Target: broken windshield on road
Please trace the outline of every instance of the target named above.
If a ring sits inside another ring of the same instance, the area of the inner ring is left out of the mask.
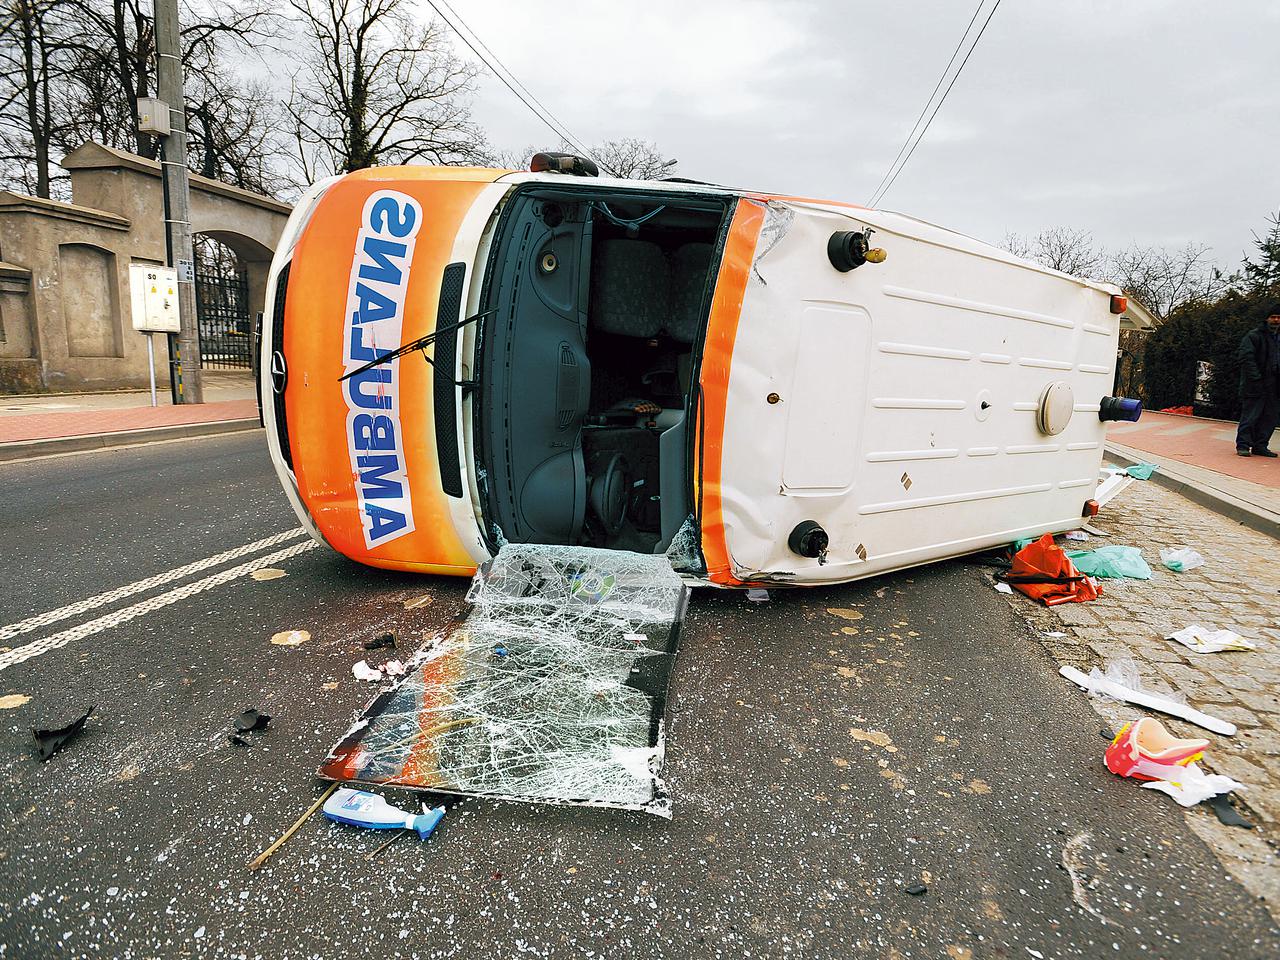
[[[469,598],[473,606],[462,623],[419,654],[405,681],[378,698],[321,766],[321,777],[414,787],[459,794],[638,809],[669,815],[662,775],[664,697],[688,593],[666,557],[586,548],[511,544],[477,574]]]

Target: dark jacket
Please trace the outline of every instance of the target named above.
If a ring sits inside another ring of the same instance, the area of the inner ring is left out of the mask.
[[[1280,349],[1276,344],[1276,338],[1271,332],[1268,324],[1264,321],[1261,325],[1249,331],[1242,339],[1236,358],[1240,366],[1239,392],[1242,398],[1247,398],[1271,395],[1280,395],[1280,378],[1277,374],[1277,361],[1280,357]]]

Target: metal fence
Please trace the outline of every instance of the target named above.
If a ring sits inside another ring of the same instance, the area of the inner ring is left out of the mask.
[[[219,275],[196,272],[196,295],[201,351],[201,367],[207,369],[250,368],[252,351],[252,324],[249,310],[247,278],[243,275]]]

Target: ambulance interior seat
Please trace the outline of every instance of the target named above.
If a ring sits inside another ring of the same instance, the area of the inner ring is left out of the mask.
[[[479,440],[485,513],[493,527],[512,542],[584,544],[645,552],[665,549],[689,514],[686,415],[694,350],[709,297],[714,242],[728,209],[718,201],[704,198],[667,202],[611,196],[605,201],[538,188],[514,199],[492,259],[482,306],[494,312],[479,329]]]

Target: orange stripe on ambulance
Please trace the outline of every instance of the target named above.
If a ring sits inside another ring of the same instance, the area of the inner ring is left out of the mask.
[[[373,193],[364,204],[353,260],[347,297],[343,356],[344,374],[396,349],[400,345],[409,273],[416,236],[422,221],[422,209],[416,200],[398,191],[384,190]],[[347,439],[366,546],[371,549],[414,531],[414,523],[397,391],[399,359],[369,369],[342,382],[347,408]]]

